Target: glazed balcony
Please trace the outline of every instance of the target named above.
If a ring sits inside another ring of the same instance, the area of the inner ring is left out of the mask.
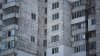
[[[10,13],[12,14],[5,15],[3,16],[3,20],[6,20],[7,19],[16,17],[17,19],[19,17],[18,13]]]
[[[3,20],[15,17],[18,18],[19,14],[19,7],[14,6],[9,8],[3,9],[4,14],[3,12]]]
[[[19,8],[19,1],[18,0],[14,0],[12,1],[5,1],[3,5],[2,6],[3,9],[8,8],[14,6],[18,6]]]

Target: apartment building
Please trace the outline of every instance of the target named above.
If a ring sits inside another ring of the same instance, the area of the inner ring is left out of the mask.
[[[0,0],[0,56],[100,56],[100,44],[99,38],[100,34],[99,30],[100,20],[100,7],[100,1],[98,0]]]
[[[70,11],[71,13],[71,7],[70,3],[66,0],[48,0],[48,10],[47,19],[48,17],[47,22],[48,22],[47,25],[47,56],[70,56],[72,52],[71,43],[70,38],[71,40],[71,25],[70,27],[71,23],[70,25],[71,21],[70,22],[71,17],[70,15],[71,15]]]
[[[95,0],[80,0],[76,1],[73,1],[72,4],[72,17],[71,21],[72,33],[72,40],[73,38],[72,44],[73,52],[72,56],[88,56],[86,55],[91,56],[96,56],[96,25],[95,10]],[[86,40],[88,39],[88,44]]]
[[[96,22],[96,15],[99,15],[97,14],[96,13],[96,2],[100,3],[96,0],[61,0],[63,1],[59,0],[48,0],[48,13],[47,17],[50,18],[46,21],[48,21],[47,28],[47,56],[97,56],[97,52],[98,52],[99,52],[99,48],[96,52],[96,46],[97,48],[96,42],[97,44],[96,35],[97,31],[96,26],[98,26],[99,27]]]
[[[0,45],[1,49],[0,47],[1,51],[0,56],[36,56],[37,54],[37,45],[38,41],[37,43],[38,31],[38,1],[36,0],[29,0],[31,1],[25,0],[2,0],[2,1],[0,0],[0,4],[2,7],[0,10],[0,24],[2,28],[0,28],[1,29],[2,29],[0,36],[1,36],[0,38],[1,40]]]

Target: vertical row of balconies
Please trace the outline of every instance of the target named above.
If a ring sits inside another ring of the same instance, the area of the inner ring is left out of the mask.
[[[15,41],[17,37],[16,38],[18,26],[19,14],[19,0],[4,0],[3,4],[2,5],[3,14],[1,15],[3,15],[2,18],[2,32],[1,45],[1,56],[3,55],[7,55],[5,54],[10,53],[8,54],[12,53],[15,46]],[[6,51],[5,52],[5,50],[6,50]],[[10,51],[11,52],[9,52],[9,51]],[[11,55],[12,55],[13,54],[11,54]]]
[[[85,16],[86,18],[85,14],[85,8],[86,10],[85,6],[88,6],[84,3],[87,3],[85,1],[87,0],[77,0],[79,1],[74,1],[73,3],[72,14],[72,18],[71,22],[72,26],[72,40],[73,44],[71,45],[75,48],[73,48],[75,52],[73,53],[77,53],[76,56],[80,55],[82,53],[87,54],[85,53],[86,49],[85,51],[86,47],[85,47],[84,46],[84,51],[81,51],[79,50],[83,48],[79,47],[81,45],[85,45],[86,46],[85,39],[86,39],[85,34],[86,29]],[[96,0],[91,0],[89,3],[88,7],[89,6],[88,10],[89,8],[88,15],[89,13],[88,18],[88,34],[87,32],[89,39],[89,47],[90,48],[91,48],[91,50],[89,49],[90,50],[90,52],[89,54],[94,53],[95,53],[96,45],[95,40],[96,42],[96,37],[95,39],[96,35],[96,30],[95,32],[96,28],[95,30],[96,27],[95,16],[94,17],[95,13],[95,6],[94,1]],[[94,43],[90,44],[92,41]],[[83,12],[80,11],[84,10]],[[90,46],[93,45],[95,46]],[[82,1],[84,2],[81,2]],[[92,53],[91,51],[92,50]]]

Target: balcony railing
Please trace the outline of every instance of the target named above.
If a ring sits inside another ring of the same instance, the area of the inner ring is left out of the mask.
[[[4,15],[2,20],[3,20],[15,17],[18,18],[19,16],[19,14],[17,13],[9,13],[11,14]]]
[[[19,2],[17,1],[11,1],[13,2],[4,3],[2,6],[3,9],[14,6],[18,6],[19,8]]]

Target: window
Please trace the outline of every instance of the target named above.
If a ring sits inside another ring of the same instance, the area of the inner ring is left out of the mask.
[[[74,47],[74,53],[79,53],[77,52],[85,51],[85,45],[82,45]]]
[[[85,0],[79,0],[81,6],[83,6],[85,4]]]
[[[82,33],[77,34],[73,35],[74,41],[79,41],[84,40],[84,35],[86,34]]]
[[[56,2],[52,4],[52,9],[55,9],[59,7],[59,2]]]
[[[85,49],[85,45],[81,45],[80,48],[80,52],[83,51],[85,51],[86,47]]]
[[[51,37],[51,42],[55,42],[59,41],[59,35],[56,35]]]
[[[31,41],[34,42],[35,42],[35,37],[33,36],[31,36]]]
[[[1,13],[0,16],[0,20],[1,20],[3,15]]]
[[[76,5],[78,8],[79,4],[79,1],[76,1]]]
[[[6,38],[7,36],[7,32],[2,32],[2,38]]]
[[[35,20],[36,20],[36,14],[32,13],[31,14],[31,18]]]
[[[0,10],[2,8],[2,4],[0,4]]]
[[[16,25],[18,25],[18,20],[20,19],[16,18],[8,18],[10,19],[2,20],[3,26],[3,27],[15,24]]]
[[[17,56],[16,52],[14,55],[15,56]]]
[[[96,42],[90,42],[89,45],[89,50],[96,49]]]
[[[45,4],[47,1],[49,0],[45,0]]]
[[[2,38],[5,38],[10,37],[15,35],[15,29],[10,29],[12,30],[4,31],[2,34]]]
[[[72,19],[73,19],[84,16],[85,15],[85,11],[83,10],[79,10],[81,11],[72,12]]]
[[[7,33],[8,37],[10,37],[16,34],[14,34],[15,32],[15,30],[11,30],[7,31]]]
[[[45,8],[45,14],[47,14],[47,8]]]
[[[73,4],[73,8],[80,6],[79,3],[79,1],[74,2],[71,4]]]
[[[37,55],[35,56],[39,56],[39,51],[37,49]]]
[[[11,35],[11,31],[8,31],[8,37],[12,36]]]
[[[10,47],[10,42],[8,42],[8,50]]]
[[[44,56],[46,56],[46,52],[44,52]]]
[[[59,29],[59,25],[58,24],[53,26],[52,27],[52,31],[58,30]]]
[[[96,23],[95,19],[92,19],[91,22],[92,25],[95,25]]]
[[[45,24],[47,24],[47,17],[44,21]]]
[[[88,36],[89,38],[96,37],[96,31],[90,31],[88,34]]]
[[[14,36],[15,34],[16,29],[12,29],[11,32],[11,36]]]
[[[47,35],[47,29],[44,30],[44,35]]]
[[[78,10],[77,15],[77,17],[80,17],[80,12]]]
[[[6,0],[3,2],[7,3],[9,1]]]
[[[72,31],[77,30],[84,28],[85,28],[85,22],[83,21],[84,22],[75,23],[77,24],[72,24]]]
[[[43,42],[43,46],[46,47],[47,45],[47,40],[44,40]]]
[[[52,54],[58,53],[59,52],[59,48],[57,46],[56,48],[52,48]]]
[[[13,48],[14,46],[14,41],[10,41],[10,48]]]
[[[81,6],[85,5],[84,4],[84,0],[78,0],[80,1],[76,1],[72,3],[74,9],[75,8]]]
[[[19,7],[15,6],[13,6],[8,8],[7,8],[2,11],[4,11],[4,15],[10,14],[13,13],[18,13],[19,11]]]
[[[52,18],[53,17],[52,19],[54,19],[52,20],[59,19],[59,13],[55,13],[57,14],[53,14]]]
[[[2,43],[1,46],[2,46],[1,49],[2,50],[8,49],[7,44],[8,43]]]
[[[14,47],[14,41],[8,41],[10,42],[6,42],[2,43],[1,51],[2,50],[9,49]]]
[[[77,25],[78,29],[81,29],[81,23],[78,23]]]

